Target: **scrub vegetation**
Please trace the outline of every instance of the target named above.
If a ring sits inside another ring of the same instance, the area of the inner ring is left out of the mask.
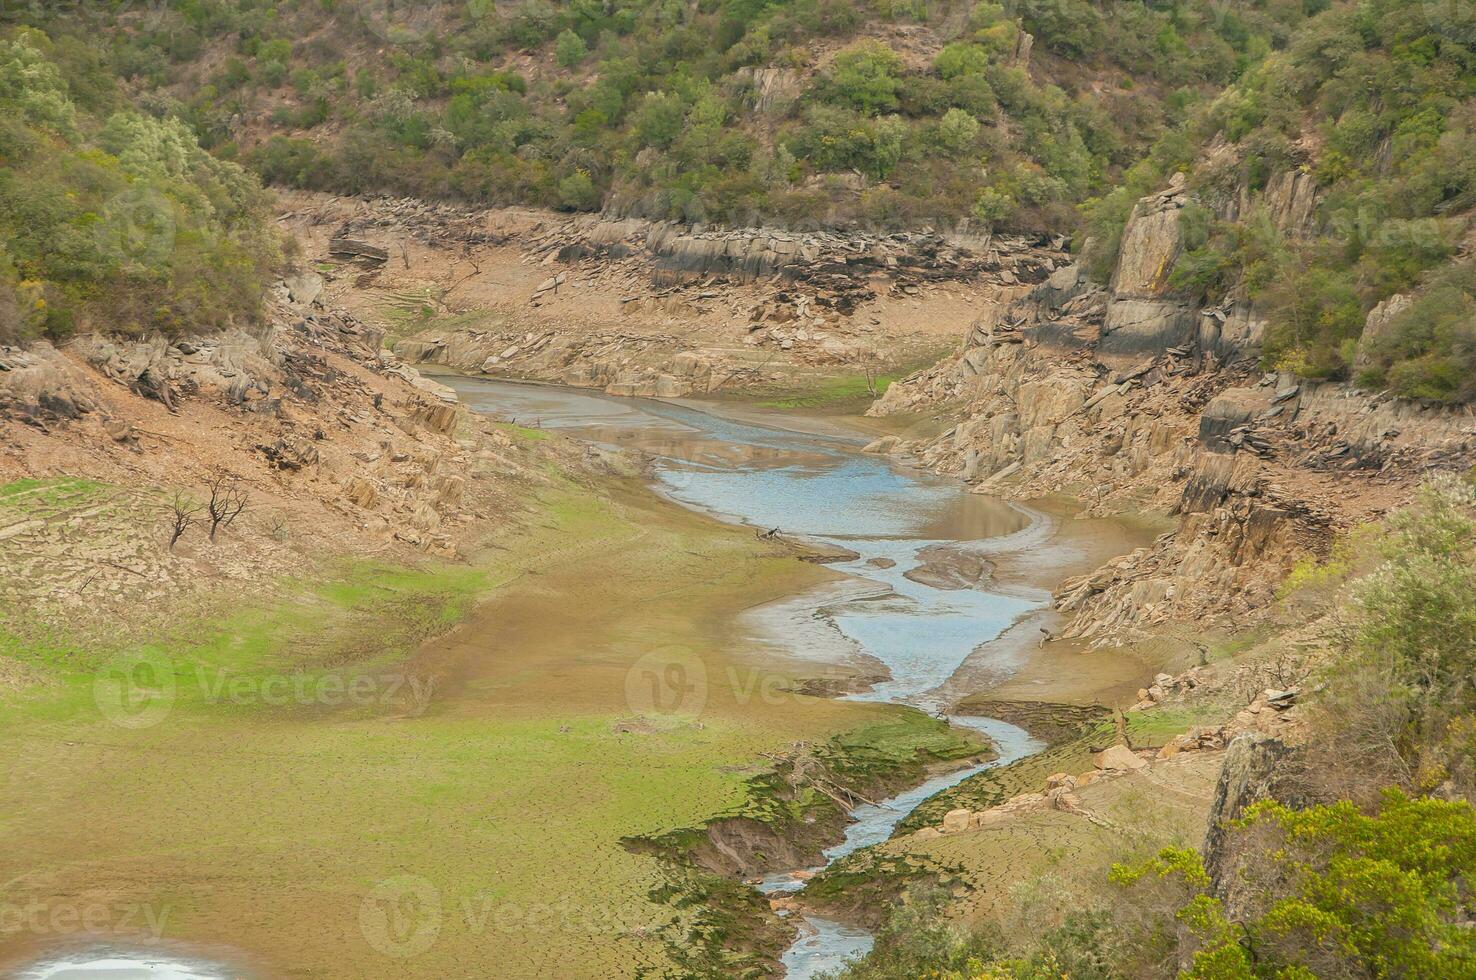
[[[1190,186],[1205,204],[1182,211],[1185,250],[1172,273],[1171,283],[1215,304],[1234,288],[1244,291],[1268,321],[1264,364],[1311,378],[1349,379],[1407,397],[1447,402],[1467,401],[1476,395],[1476,322],[1473,318],[1473,272],[1462,245],[1476,201],[1476,130],[1476,72],[1476,30],[1464,5],[1373,1],[1335,4],[1300,26],[1285,48],[1267,57],[1179,128],[1165,135],[1112,193],[1085,207],[1087,226],[1097,246],[1091,257],[1099,277],[1108,275],[1125,221],[1138,197],[1161,188],[1175,170],[1190,170]],[[1279,226],[1258,198],[1271,177],[1291,171],[1309,176],[1322,192],[1308,229]],[[1374,332],[1365,331],[1370,310],[1395,294],[1412,294],[1414,301]],[[1216,139],[1230,143],[1234,152],[1197,156]],[[1252,194],[1248,208],[1234,206],[1241,192]]]
[[[387,192],[505,204],[527,203],[578,211],[606,208],[653,217],[739,224],[865,224],[902,228],[961,220],[1059,231],[1074,203],[1105,190],[1154,135],[1181,120],[1186,109],[1279,45],[1305,13],[1302,3],[1228,5],[1192,0],[1170,4],[1061,2],[1012,4],[722,0],[689,5],[643,0],[608,3],[372,2],[368,0],[169,0],[144,12],[100,3],[43,23],[75,36],[160,112],[186,120],[212,152],[251,163],[271,184],[358,193]]]

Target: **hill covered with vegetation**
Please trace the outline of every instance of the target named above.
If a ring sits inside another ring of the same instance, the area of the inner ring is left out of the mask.
[[[1198,204],[1183,212],[1185,247],[1169,282],[1208,304],[1241,297],[1267,322],[1264,363],[1314,378],[1346,378],[1411,397],[1460,402],[1476,395],[1473,274],[1463,257],[1472,186],[1473,28],[1457,5],[1302,0],[907,4],[893,0],[713,0],[684,6],[646,0],[598,3],[385,2],[381,0],[164,0],[154,3],[17,7],[7,34],[4,171],[5,335],[64,334],[101,304],[129,330],[249,318],[274,248],[249,170],[278,187],[528,205],[723,224],[912,229],[967,226],[1077,234],[1098,277],[1107,278],[1132,203],[1186,169]],[[1291,170],[1314,178],[1319,202],[1309,227],[1289,230],[1272,221],[1258,198],[1270,176]]]
[[[155,111],[187,120],[210,151],[254,166],[271,184],[354,193],[379,192],[580,210],[600,209],[694,222],[912,228],[927,223],[952,227],[963,218],[1059,232],[1077,202],[1106,191],[1152,139],[1286,39],[1312,0],[1224,4],[1209,0],[923,4],[893,0],[718,0],[676,5],[663,0],[386,3],[379,0],[171,0],[142,9],[129,5],[68,8],[67,17],[34,16],[88,46]]]
[[[250,321],[259,314],[263,285],[278,257],[278,242],[268,223],[268,200],[254,175],[201,149],[190,126],[176,118],[159,118],[131,108],[96,49],[65,39],[56,43],[39,31],[19,30],[0,40],[0,344],[44,335],[56,338],[96,324],[118,333],[168,332]]]
[[[1089,229],[1102,245],[1095,257],[1098,273],[1105,276],[1132,203],[1194,160],[1190,183],[1200,204],[1182,212],[1185,248],[1169,282],[1212,305],[1230,296],[1248,299],[1266,320],[1265,363],[1310,378],[1347,379],[1414,398],[1464,402],[1476,395],[1476,271],[1468,261],[1470,220],[1476,201],[1476,24],[1461,5],[1369,1],[1338,5],[1305,22],[1282,51],[1275,52],[1155,146],[1115,192],[1088,207]],[[1312,178],[1318,201],[1308,223],[1289,228],[1269,213],[1262,193],[1270,176],[1291,171]]]

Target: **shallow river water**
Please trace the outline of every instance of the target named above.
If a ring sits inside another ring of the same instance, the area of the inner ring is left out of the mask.
[[[898,466],[885,458],[859,453],[862,440],[840,431],[801,431],[664,402],[617,398],[557,387],[447,377],[469,408],[526,425],[565,429],[594,442],[641,449],[652,454],[658,488],[675,501],[758,529],[802,537],[855,557],[830,564],[855,578],[770,604],[747,615],[752,637],[797,656],[829,664],[857,657],[882,664],[890,677],[854,698],[908,704],[936,712],[943,708],[936,691],[974,650],[1050,599],[1047,591],[997,586],[976,571],[989,568],[989,556],[1026,552],[1050,531],[1047,518],[1020,506],[963,491],[956,482]],[[983,732],[994,742],[999,756],[989,763],[944,774],[891,799],[855,809],[844,839],[824,853],[826,863],[889,838],[899,822],[926,799],[988,766],[1006,764],[1042,748],[1021,729],[998,720],[953,716],[951,723]],[[808,914],[797,941],[782,958],[790,979],[802,980],[837,967],[872,948],[870,933]],[[802,891],[804,880],[787,873],[768,876],[758,888],[767,893]],[[966,572],[971,581],[917,574],[926,564]]]

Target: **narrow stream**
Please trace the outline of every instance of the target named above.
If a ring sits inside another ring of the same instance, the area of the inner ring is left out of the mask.
[[[844,555],[830,566],[854,577],[842,586],[830,585],[756,609],[745,618],[751,637],[784,653],[824,663],[861,661],[884,666],[890,678],[853,698],[911,705],[936,713],[943,707],[937,690],[975,649],[1001,635],[1014,621],[1050,600],[1046,590],[1006,588],[992,581],[990,555],[1019,554],[1044,540],[1050,529],[1045,516],[996,499],[962,492],[956,483],[859,453],[860,440],[839,432],[801,432],[709,413],[684,405],[603,395],[572,389],[465,378],[444,378],[471,409],[526,425],[565,429],[594,443],[646,450],[653,455],[658,489],[678,502],[732,521],[809,540]],[[954,716],[950,723],[982,732],[994,742],[999,757],[988,763],[946,773],[881,803],[857,807],[843,841],[824,851],[824,865],[889,838],[897,825],[923,801],[983,769],[1028,756],[1043,747],[1022,730],[997,720]],[[798,939],[782,958],[789,979],[806,980],[869,951],[874,938],[862,929],[807,914]],[[791,873],[769,874],[758,887],[763,893],[799,893],[806,879]]]

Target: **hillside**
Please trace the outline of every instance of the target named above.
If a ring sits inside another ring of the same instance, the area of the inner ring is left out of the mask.
[[[95,7],[40,21],[124,78],[140,103],[186,120],[214,154],[247,162],[274,185],[349,193],[391,193],[493,204],[523,204],[732,225],[951,227],[963,221],[1058,232],[1075,204],[1107,190],[1156,135],[1282,42],[1304,13],[1298,3],[1177,3],[925,4],[739,0],[682,6],[639,0],[619,4],[439,2],[173,0],[147,9]]]
[[[606,976],[1124,980],[1476,976],[1476,128],[1476,28],[1460,5],[1379,0],[1024,0],[1018,3],[762,0],[164,0],[18,6],[0,13],[0,569],[0,807],[14,841],[0,911],[168,910],[168,928],[110,927],[107,944],[200,956],[265,976]],[[0,929],[0,972],[93,940],[90,929]],[[790,952],[843,935],[860,957],[834,974],[794,966]]]
[[[0,344],[46,336],[57,338],[91,330],[130,335],[261,322],[264,283],[281,257],[277,237],[268,226],[269,199],[252,175],[203,151],[188,126],[177,119],[155,117],[131,108],[94,51],[26,29],[0,39],[0,309]]]
[[[1124,227],[1139,198],[1163,187],[1181,167],[1188,172],[1184,198],[1161,211],[1155,233],[1166,241],[1165,262],[1145,285],[1160,301],[1183,301],[1161,325],[1163,339],[1195,333],[1197,311],[1212,312],[1221,325],[1212,330],[1259,346],[1263,365],[1314,379],[1348,380],[1410,398],[1460,403],[1476,396],[1476,357],[1470,227],[1476,199],[1472,123],[1476,116],[1476,38],[1458,7],[1377,1],[1336,6],[1308,21],[1286,45],[1211,102],[1186,127],[1164,139],[1113,194],[1088,208],[1089,260],[1096,277],[1106,280],[1122,247]]]

